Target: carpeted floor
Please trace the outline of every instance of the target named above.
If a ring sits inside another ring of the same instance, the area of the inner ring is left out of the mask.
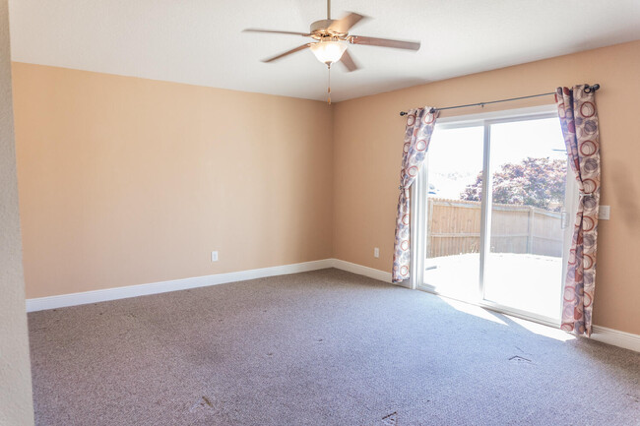
[[[465,305],[332,269],[28,314],[37,426],[137,425],[279,425],[409,426],[417,425],[640,425],[640,354],[584,339],[562,341],[530,330],[551,330]],[[552,329],[550,334],[564,339],[565,335]]]

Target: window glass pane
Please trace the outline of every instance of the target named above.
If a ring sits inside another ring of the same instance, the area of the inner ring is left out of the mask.
[[[558,118],[543,119],[495,124],[491,125],[490,155],[492,203],[490,229],[490,251],[486,259],[484,282],[484,299],[507,306],[552,318],[559,318],[562,281],[563,230],[561,226],[565,196],[567,172],[567,157]]]
[[[428,162],[425,169],[428,182],[427,223],[427,242],[424,280],[426,284],[435,286],[438,291],[464,299],[473,298],[478,294],[479,282],[479,263],[481,212],[480,202],[469,198],[466,188],[479,180],[483,165],[483,126],[449,129],[436,128],[429,147]]]

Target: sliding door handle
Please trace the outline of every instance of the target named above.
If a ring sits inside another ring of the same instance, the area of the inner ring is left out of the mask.
[[[560,218],[561,220],[561,229],[566,229],[568,224],[568,213],[567,211],[563,209],[561,212]]]

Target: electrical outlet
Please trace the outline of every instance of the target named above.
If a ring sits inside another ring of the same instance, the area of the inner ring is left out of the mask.
[[[212,251],[211,254],[211,261],[213,262],[217,262],[218,260],[218,251]]]
[[[380,252],[378,247],[375,247],[374,250],[374,258],[379,258],[380,256]]]
[[[598,218],[602,220],[609,220],[610,218],[610,206],[608,205],[602,205],[600,206],[599,207],[599,211]]]

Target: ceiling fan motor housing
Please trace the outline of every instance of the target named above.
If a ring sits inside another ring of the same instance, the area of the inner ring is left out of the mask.
[[[348,33],[340,33],[330,29],[329,28],[335,20],[329,19],[325,19],[316,21],[311,24],[310,29],[311,36],[315,39],[319,40],[323,38],[330,37],[335,37],[343,39]]]

